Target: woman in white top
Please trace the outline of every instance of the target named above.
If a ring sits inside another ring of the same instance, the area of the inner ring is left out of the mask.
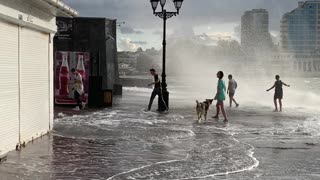
[[[81,98],[81,96],[84,92],[84,88],[81,74],[80,74],[73,68],[71,71],[74,76],[74,82],[73,86],[74,92],[74,98],[77,102],[77,107],[78,105],[80,109],[83,109],[83,101],[82,103],[80,96]]]

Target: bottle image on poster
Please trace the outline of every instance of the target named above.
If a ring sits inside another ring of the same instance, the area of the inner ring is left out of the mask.
[[[84,63],[84,59],[83,55],[79,55],[78,60],[77,67],[76,69],[78,73],[82,76],[83,82],[86,78]]]
[[[59,78],[60,82],[60,89],[59,93],[60,95],[64,95],[68,96],[69,94],[69,85],[70,77],[69,73],[68,58],[66,54],[63,54],[63,60],[62,64],[60,68]]]

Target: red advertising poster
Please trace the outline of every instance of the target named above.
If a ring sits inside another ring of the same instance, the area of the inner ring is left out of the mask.
[[[86,52],[77,52],[57,51],[55,55],[55,104],[66,105],[76,105],[76,101],[74,99],[74,77],[70,70],[75,69],[82,77],[83,86],[84,92],[81,96],[83,102],[87,102],[88,92],[88,80],[90,72],[90,54]]]

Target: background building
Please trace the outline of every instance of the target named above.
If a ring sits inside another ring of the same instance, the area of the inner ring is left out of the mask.
[[[245,52],[251,55],[259,55],[260,53],[264,53],[269,51],[272,49],[273,45],[271,36],[269,32],[269,15],[266,9],[254,9],[253,10],[245,12],[241,19],[241,46]]]
[[[52,129],[53,123],[53,42],[53,36],[56,31],[56,16],[61,16],[72,17],[77,15],[77,12],[59,1],[53,0],[34,0],[30,1],[22,0],[0,0],[0,97],[1,101],[0,106],[0,120],[1,124],[0,139],[0,157],[12,150],[18,145],[25,143],[43,135]]]
[[[320,71],[320,52],[320,1],[306,1],[304,2],[299,2],[298,7],[290,12],[284,15],[281,21],[281,46],[282,54],[285,54],[285,57],[293,57],[293,63],[294,69],[302,71],[310,72],[315,71]]]

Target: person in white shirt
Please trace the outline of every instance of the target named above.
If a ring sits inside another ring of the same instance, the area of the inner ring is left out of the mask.
[[[229,94],[230,106],[231,108],[232,106],[232,102],[234,102],[237,108],[238,106],[239,108],[239,105],[234,98],[235,92],[237,88],[237,82],[234,80],[232,75],[230,74],[228,77],[229,80],[227,92]]]
[[[81,100],[81,96],[84,92],[84,88],[81,74],[79,73],[73,68],[71,71],[74,77],[74,82],[73,86],[74,94],[74,98],[77,102],[77,107],[78,105],[80,109],[83,109],[84,107],[83,103],[84,104]]]

